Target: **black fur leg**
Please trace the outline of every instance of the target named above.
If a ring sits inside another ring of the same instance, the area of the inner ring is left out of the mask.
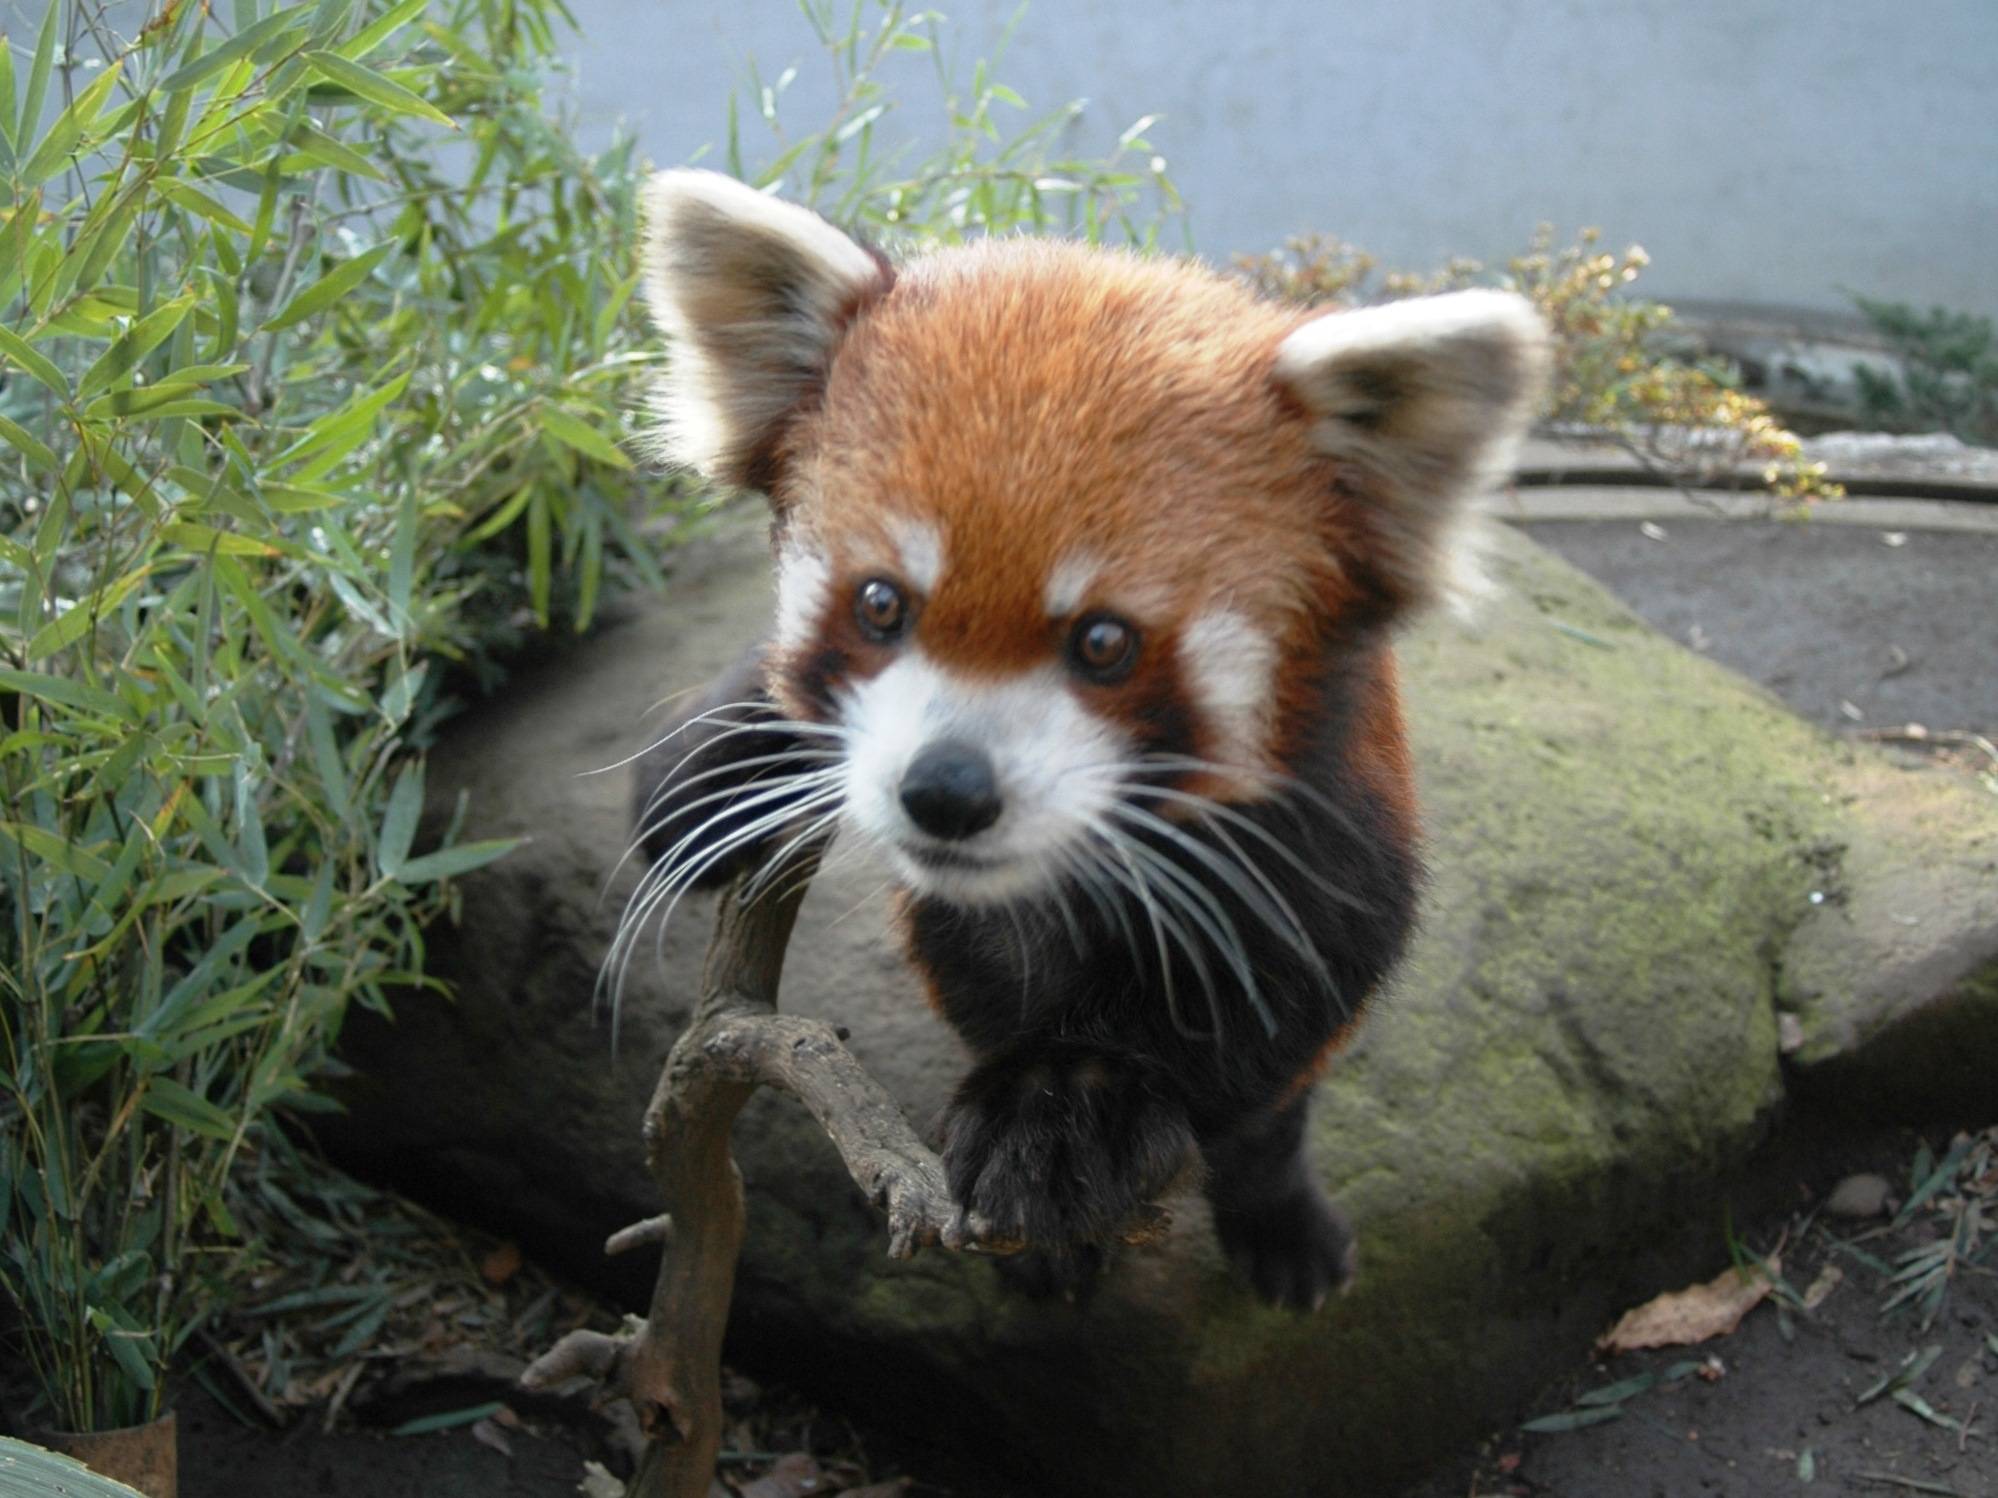
[[[773,847],[769,838],[748,842],[700,867],[710,851],[719,849],[750,821],[779,809],[786,801],[779,790],[788,776],[817,766],[818,760],[781,758],[806,747],[799,737],[782,729],[766,688],[761,644],[713,682],[693,705],[661,730],[657,744],[637,762],[633,817],[649,861],[671,860],[675,867],[700,871],[687,882],[695,889],[718,888],[744,869],[759,865]]]
[[[1296,1311],[1314,1310],[1351,1283],[1357,1266],[1356,1242],[1349,1221],[1325,1196],[1310,1172],[1301,1143],[1307,1102],[1301,1097],[1267,1120],[1203,1146],[1210,1169],[1208,1190],[1217,1234],[1226,1253],[1265,1300]]]
[[[1079,1045],[1050,1044],[986,1061],[965,1078],[945,1115],[943,1159],[952,1195],[960,1207],[982,1214],[1002,1234],[1058,1251],[1106,1241],[1138,1206],[1157,1197],[1183,1169],[1195,1145],[1187,1115],[1162,1066],[1146,1059]]]

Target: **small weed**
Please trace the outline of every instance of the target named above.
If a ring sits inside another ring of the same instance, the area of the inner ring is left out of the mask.
[[[1923,313],[1904,303],[1882,302],[1855,295],[1854,303],[1888,342],[1900,365],[1899,371],[1860,364],[1855,372],[1860,404],[1868,420],[1884,428],[1907,431],[1945,430],[1969,443],[1998,447],[1998,329],[1991,318],[1936,307]]]
[[[1950,1285],[1968,1269],[1981,1269],[1992,1245],[1994,1227],[1998,1227],[1998,1128],[1958,1136],[1939,1162],[1924,1145],[1910,1179],[1910,1196],[1893,1221],[1894,1228],[1905,1227],[1925,1214],[1937,1231],[1931,1240],[1901,1252],[1893,1262],[1883,1314],[1908,1306],[1919,1311],[1922,1331],[1933,1326],[1944,1304]]]

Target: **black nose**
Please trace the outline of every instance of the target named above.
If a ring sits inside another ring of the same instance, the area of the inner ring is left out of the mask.
[[[917,827],[936,837],[952,840],[965,839],[991,826],[1001,814],[1002,804],[990,759],[981,749],[969,744],[945,740],[930,744],[918,753],[904,774],[899,793],[902,804]]]

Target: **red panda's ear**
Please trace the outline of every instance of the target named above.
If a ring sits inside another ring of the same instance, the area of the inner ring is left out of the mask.
[[[1374,551],[1369,558],[1399,602],[1424,602],[1446,589],[1451,535],[1473,500],[1504,479],[1541,398],[1548,360],[1546,327],[1527,300],[1507,292],[1472,290],[1329,314],[1300,326],[1279,346],[1274,374],[1301,399],[1314,417],[1313,437],[1321,450],[1357,470],[1356,494],[1365,505]]]
[[[673,341],[667,371],[655,393],[663,455],[722,483],[755,487],[766,481],[760,463],[784,418],[822,381],[840,336],[853,314],[893,282],[887,263],[809,210],[778,200],[717,172],[677,170],[655,174],[644,191],[643,286],[654,320]]]

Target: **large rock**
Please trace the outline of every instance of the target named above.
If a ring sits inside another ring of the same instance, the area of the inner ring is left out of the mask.
[[[1997,1068],[1998,800],[1943,772],[1909,770],[1822,736],[1754,688],[1664,641],[1577,573],[1513,536],[1498,549],[1503,592],[1475,630],[1437,619],[1411,634],[1403,652],[1434,867],[1421,940],[1361,1039],[1318,1092],[1314,1158],[1362,1229],[1362,1278],[1352,1295],[1310,1319],[1264,1310],[1224,1271],[1196,1200],[1162,1247],[1132,1254],[1087,1307],[1031,1303],[1003,1293],[990,1266],[934,1253],[900,1264],[801,1108],[771,1095],[751,1105],[736,1136],[751,1209],[731,1339],[736,1356],[917,1435],[978,1443],[1050,1491],[1090,1494],[1372,1494],[1515,1410],[1537,1380],[1667,1270],[1653,1250],[1684,1222],[1710,1252],[1719,1238],[1711,1182],[1747,1157],[1786,1095],[1785,1044],[1829,1096],[1905,1097],[1933,1077]],[[578,778],[642,745],[648,704],[715,671],[764,623],[765,562],[754,534],[733,533],[685,553],[668,602],[614,627],[455,730],[431,767],[439,796],[469,794],[471,835],[529,834],[532,844],[465,885],[461,925],[435,933],[434,966],[458,986],[454,1004],[406,1000],[393,1027],[356,1023],[347,1056],[360,1070],[337,1143],[459,1209],[499,1221],[574,1271],[641,1297],[652,1267],[599,1259],[604,1233],[652,1211],[636,1123],[694,983],[707,915],[690,908],[634,974],[615,1061],[590,991],[633,870],[603,884],[626,843],[626,773]],[[923,1123],[934,1116],[963,1060],[884,939],[876,870],[838,858],[815,886],[791,950],[784,1003],[849,1025],[856,1051]]]

